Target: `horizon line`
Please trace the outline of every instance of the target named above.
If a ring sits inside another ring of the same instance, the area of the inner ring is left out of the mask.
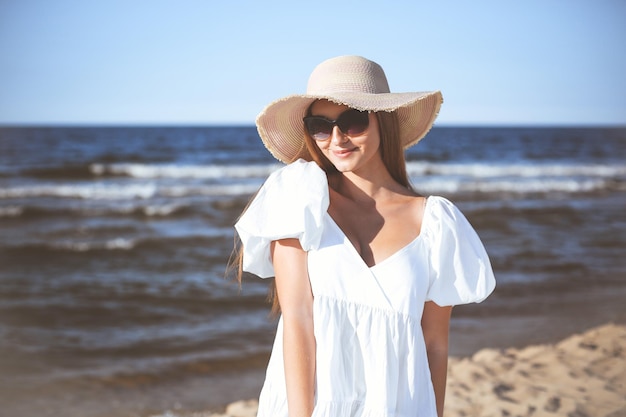
[[[256,127],[254,122],[41,122],[11,123],[0,122],[0,128],[213,128]],[[626,128],[626,122],[619,123],[595,122],[443,122],[433,124],[432,128],[499,128],[619,128]]]

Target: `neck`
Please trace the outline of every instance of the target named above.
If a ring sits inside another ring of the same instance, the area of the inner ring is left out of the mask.
[[[334,182],[333,187],[337,192],[345,197],[357,202],[365,204],[383,200],[390,197],[391,194],[405,194],[409,191],[403,187],[394,180],[386,169],[386,168],[379,170],[367,170],[363,172],[352,171],[339,174]]]

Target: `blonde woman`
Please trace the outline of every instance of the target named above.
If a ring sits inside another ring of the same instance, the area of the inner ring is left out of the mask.
[[[358,56],[343,56],[324,61],[311,73],[306,94],[288,96],[269,104],[257,118],[258,131],[269,152],[287,165],[270,176],[235,225],[242,244],[240,268],[264,278],[275,277],[275,304],[281,315],[259,403],[258,417],[375,417],[442,416],[446,382],[449,322],[453,305],[482,301],[494,290],[495,282],[487,254],[475,231],[455,206],[443,197],[418,195],[410,186],[405,167],[404,149],[417,143],[430,130],[443,100],[440,92],[390,93],[385,75],[379,64]]]

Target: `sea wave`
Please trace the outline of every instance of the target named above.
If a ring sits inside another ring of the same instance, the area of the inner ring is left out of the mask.
[[[149,201],[156,198],[171,198],[176,199],[196,197],[248,196],[258,190],[260,184],[184,184],[169,186],[161,186],[152,183],[148,184],[118,185],[105,186],[101,184],[87,184],[58,186],[52,185],[38,185],[0,188],[0,199],[38,198],[42,197],[116,201],[143,200]],[[569,177],[491,177],[487,178],[448,176],[422,176],[410,177],[416,189],[423,192],[436,193],[462,193],[469,192],[490,194],[505,193],[549,193],[553,192],[576,193],[584,193],[600,191],[626,191],[626,181],[592,177],[573,178]],[[120,214],[136,214],[148,216],[166,216],[178,212],[182,206],[175,204],[168,205],[152,205],[115,209]],[[24,209],[18,206],[13,205],[0,208],[0,217],[16,217],[24,214]]]
[[[27,242],[4,246],[3,250],[16,254],[41,253],[49,252],[56,253],[62,252],[73,253],[92,252],[131,251],[144,249],[151,250],[158,248],[163,248],[171,251],[172,245],[195,247],[208,247],[212,244],[221,243],[223,239],[232,239],[232,228],[212,228],[206,230],[204,234],[183,236],[179,237],[139,238],[117,237],[109,239],[95,240],[64,239],[33,242]]]
[[[506,179],[486,181],[473,181],[449,179],[433,179],[413,178],[412,182],[418,191],[429,194],[444,193],[448,194],[469,193],[499,194],[503,193],[518,194],[540,194],[560,192],[573,194],[594,192],[619,188],[626,189],[626,183],[620,187],[612,182],[600,179],[593,179],[579,180],[563,178],[521,180],[517,179]]]
[[[145,217],[149,218],[172,217],[183,215],[189,212],[193,212],[193,208],[188,204],[171,203],[157,204],[128,204],[122,203],[122,204],[93,207],[89,206],[77,206],[47,207],[39,205],[16,205],[0,207],[0,218],[48,218],[58,216],[83,216],[94,217],[105,216],[109,217],[124,216]]]
[[[263,178],[282,166],[278,164],[234,165],[197,165],[175,164],[125,163],[90,163],[83,165],[71,165],[27,168],[13,173],[5,173],[5,177],[18,176],[29,178],[56,180],[70,179],[75,180],[91,180],[99,178],[114,178],[123,177],[143,179],[155,179],[168,178],[177,179],[192,178],[199,179],[252,178]]]
[[[43,179],[87,179],[94,178],[95,174],[91,170],[89,165],[65,165],[61,166],[38,167],[23,169],[25,170],[18,171],[19,175],[26,177],[31,177]]]
[[[270,173],[276,170],[278,166],[274,164],[243,166],[189,166],[133,164],[94,164],[91,168],[95,174],[104,176],[90,181],[74,181],[70,183],[41,182],[25,183],[0,187],[0,199],[11,199],[45,197],[93,200],[149,200],[155,198],[178,198],[198,196],[208,197],[249,195],[254,193]],[[517,164],[501,163],[497,164],[477,163],[439,163],[412,161],[407,164],[407,173],[418,189],[430,192],[531,193],[546,193],[553,192],[580,193],[604,190],[626,190],[626,165],[610,164],[557,164],[547,163],[535,164],[521,163]],[[0,217],[19,216],[19,209],[12,207],[0,209]],[[156,208],[147,210],[146,215],[156,215],[177,208]],[[103,178],[113,174],[118,176],[126,174],[126,178]]]
[[[17,217],[21,216],[24,212],[24,208],[19,206],[6,206],[4,207],[0,207],[0,218],[7,217]]]
[[[27,176],[34,173],[40,178],[72,178],[125,177],[143,179],[183,179],[187,178],[220,180],[229,179],[264,178],[281,167],[281,164],[235,165],[197,165],[118,163],[107,164],[101,163],[94,163],[87,166],[48,168],[29,171],[22,173]],[[521,177],[539,177],[550,176],[562,177],[581,176],[604,177],[626,177],[626,165],[586,164],[567,164],[547,162],[531,164],[527,163],[449,163],[443,162],[409,161],[407,165],[407,171],[411,176],[434,175],[456,175],[480,178],[486,178],[506,176]]]
[[[474,178],[487,178],[510,177],[524,178],[543,177],[596,177],[611,178],[626,177],[626,165],[586,164],[555,164],[551,163],[531,164],[516,164],[504,163],[500,164],[486,163],[441,163],[419,162],[407,162],[407,172],[409,176],[437,176],[442,175],[447,176],[451,175]]]
[[[121,238],[120,237],[103,241],[73,241],[69,240],[55,241],[26,243],[5,247],[5,250],[17,253],[50,252],[71,252],[106,251],[121,250],[126,251],[135,249],[139,243],[138,239]]]
[[[157,186],[155,183],[133,184],[124,184],[81,183],[79,184],[68,184],[64,185],[50,184],[37,184],[0,188],[0,198],[6,199],[40,197],[56,197],[69,198],[92,199],[130,199],[134,198],[147,199],[155,196],[157,192]]]
[[[156,197],[214,196],[234,196],[252,194],[258,189],[260,184],[244,184],[238,183],[229,185],[225,184],[189,185],[184,184],[171,186],[160,186],[153,182],[140,184],[118,184],[84,183],[67,185],[41,184],[26,185],[0,188],[0,199],[34,198],[39,197],[68,198],[91,200],[109,200],[150,199]]]
[[[90,172],[98,176],[126,176],[134,178],[172,178],[176,179],[185,178],[208,179],[241,178],[262,178],[267,176],[280,167],[278,164],[256,165],[160,165],[125,163],[117,163],[115,164],[94,164],[90,165]]]

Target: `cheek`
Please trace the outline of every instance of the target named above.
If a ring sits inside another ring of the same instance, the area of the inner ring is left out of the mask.
[[[354,140],[355,145],[362,147],[367,148],[368,151],[373,151],[377,150],[380,146],[380,139],[378,135],[369,135],[364,137],[358,139],[358,141]]]
[[[315,142],[314,146],[315,146],[323,152],[325,152],[328,150],[329,146],[329,141],[315,141],[314,144]]]

